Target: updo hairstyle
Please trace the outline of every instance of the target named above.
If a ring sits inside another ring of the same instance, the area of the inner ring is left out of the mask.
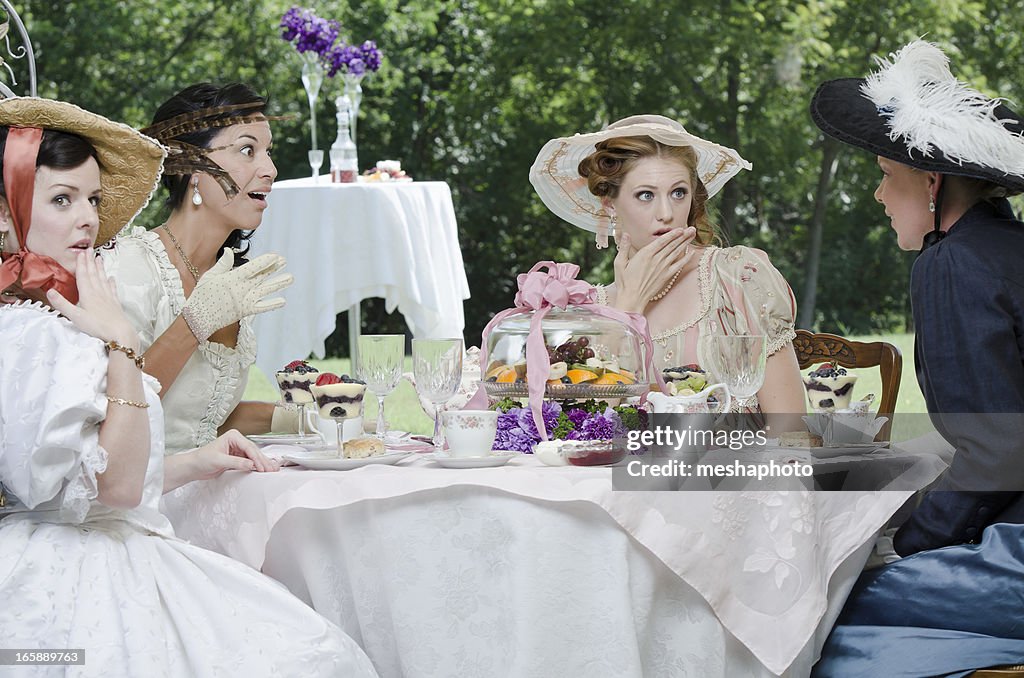
[[[716,230],[707,217],[706,208],[708,191],[696,172],[697,155],[691,146],[671,146],[663,144],[647,136],[629,136],[609,139],[597,143],[595,152],[583,159],[578,166],[579,175],[587,179],[589,191],[597,197],[615,199],[627,174],[644,158],[655,157],[676,161],[688,169],[693,193],[690,212],[686,224],[696,229],[695,242],[700,245],[710,245],[719,240]]]

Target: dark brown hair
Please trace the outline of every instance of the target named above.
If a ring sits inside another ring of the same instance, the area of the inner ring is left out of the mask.
[[[94,147],[82,137],[71,133],[44,128],[36,160],[36,168],[47,167],[58,170],[68,170],[78,168],[91,157],[99,161]],[[3,160],[9,128],[3,125],[0,129],[0,196],[6,197],[6,190],[3,184]]]
[[[244,83],[236,83],[220,86],[210,83],[200,83],[188,87],[173,96],[161,105],[155,113],[151,125],[180,115],[204,109],[239,104],[256,103],[260,106],[245,110],[249,114],[264,113],[269,101]],[[169,193],[164,205],[173,210],[178,209],[186,199],[192,175],[172,175],[164,174],[161,181]],[[253,232],[236,229],[229,236],[222,247],[230,247],[236,251],[235,266],[244,263]],[[222,128],[210,127],[179,135],[175,139],[200,148],[209,148],[213,138]],[[226,112],[219,116],[211,116],[209,121],[238,114],[233,112]]]
[[[695,241],[701,245],[710,245],[720,240],[714,226],[707,217],[706,205],[709,193],[696,171],[697,155],[691,146],[671,146],[663,144],[647,136],[614,137],[597,143],[595,152],[585,158],[579,163],[578,171],[581,176],[587,179],[589,192],[598,197],[616,199],[624,178],[642,158],[655,157],[677,161],[689,170],[693,194],[687,224],[697,230]]]

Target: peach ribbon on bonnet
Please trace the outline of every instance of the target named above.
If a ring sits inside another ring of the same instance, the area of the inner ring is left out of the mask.
[[[27,237],[31,222],[37,156],[43,132],[40,128],[10,127],[3,157],[3,178],[9,210],[19,244],[19,252],[5,255],[0,271],[0,292],[20,279],[21,289],[55,289],[73,304],[78,302],[78,291],[75,277],[55,260],[49,257],[31,252],[26,247]]]
[[[486,366],[488,338],[492,329],[509,316],[533,311],[526,347],[527,375],[530,408],[541,439],[548,440],[542,416],[541,406],[550,369],[550,363],[542,330],[543,319],[552,308],[565,309],[568,305],[585,306],[593,313],[619,322],[631,328],[643,339],[646,348],[645,365],[647,373],[652,372],[653,345],[644,316],[596,304],[596,289],[585,281],[576,279],[580,269],[576,264],[542,261],[534,265],[529,272],[517,276],[518,291],[514,301],[516,307],[499,312],[487,325],[482,333],[480,366]],[[482,385],[467,405],[467,409],[480,409],[486,406],[486,394]],[[661,390],[666,388],[660,373],[655,371],[655,378]]]

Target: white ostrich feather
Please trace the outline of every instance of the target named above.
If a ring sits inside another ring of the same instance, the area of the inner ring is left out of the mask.
[[[1024,177],[1024,137],[1009,131],[1001,123],[994,110],[1000,103],[1000,99],[992,99],[956,79],[949,70],[949,61],[945,54],[934,44],[919,40],[911,43],[891,56],[891,60],[877,58],[880,70],[866,78],[862,91],[882,112],[888,114],[889,136],[894,141],[899,138],[912,150],[931,158],[935,149],[941,150],[949,159],[959,163],[967,162]]]

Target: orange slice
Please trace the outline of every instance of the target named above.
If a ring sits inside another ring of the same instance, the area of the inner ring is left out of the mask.
[[[596,380],[599,378],[597,374],[589,370],[577,369],[567,370],[567,375],[573,384],[577,384]]]
[[[511,367],[507,367],[497,375],[496,382],[499,383],[515,383],[517,380],[517,374],[515,369]]]
[[[619,373],[628,379],[628,383],[636,383],[636,377],[634,373],[627,370],[620,370]]]
[[[628,384],[632,383],[626,376],[619,373],[612,372],[608,372],[593,383],[596,385]]]

